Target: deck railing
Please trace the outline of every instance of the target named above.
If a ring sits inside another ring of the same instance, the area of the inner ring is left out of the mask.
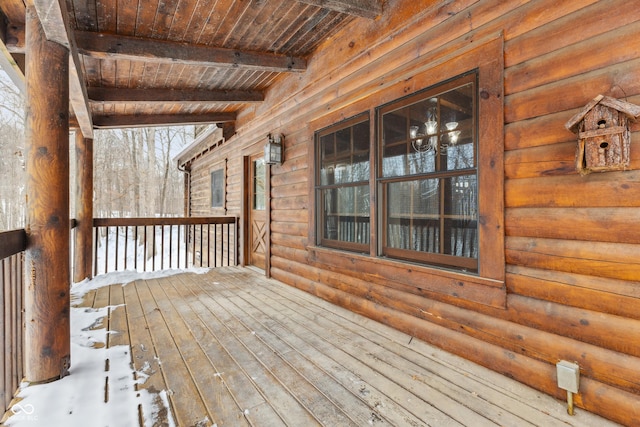
[[[170,269],[177,269],[193,267],[216,267],[238,264],[238,219],[234,217],[190,217],[188,218],[128,218],[94,219],[94,275],[115,271],[134,270],[143,272]]]
[[[7,410],[23,376],[24,310],[23,288],[24,284],[24,253],[27,241],[24,229],[15,231],[0,232],[0,293],[2,294],[0,310],[0,357],[0,402],[3,406],[2,413]]]

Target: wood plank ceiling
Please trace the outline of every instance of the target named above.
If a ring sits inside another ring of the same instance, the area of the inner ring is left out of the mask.
[[[86,136],[95,128],[197,123],[233,123],[239,110],[264,99],[264,93],[282,73],[300,73],[305,71],[307,62],[316,47],[354,19],[374,19],[382,13],[382,0],[34,0],[35,6],[48,38],[70,46],[70,77],[71,105],[78,125]],[[18,85],[24,86],[24,42],[25,0],[0,0],[0,63]]]

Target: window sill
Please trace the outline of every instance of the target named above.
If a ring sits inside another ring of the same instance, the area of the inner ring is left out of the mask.
[[[504,281],[485,278],[474,275],[440,269],[422,265],[385,258],[365,255],[323,247],[312,246],[307,248],[310,264],[319,267],[325,267],[330,266],[332,270],[344,274],[358,277],[383,286],[397,287],[402,290],[427,297],[440,295],[450,299],[459,299],[501,309],[506,309],[506,289]]]

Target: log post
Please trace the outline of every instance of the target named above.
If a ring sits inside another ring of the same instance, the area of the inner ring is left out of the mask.
[[[69,201],[69,69],[68,49],[61,45],[47,40],[35,9],[33,5],[28,5],[26,15],[26,157],[27,187],[27,227],[28,245],[25,262],[25,377],[27,381],[38,383],[56,380],[67,374],[70,362],[70,248]]]
[[[75,239],[74,264],[74,281],[79,282],[87,278],[92,278],[93,225],[93,140],[85,138],[81,132],[77,130],[75,140],[77,177],[76,182],[76,199],[75,204],[77,225]]]

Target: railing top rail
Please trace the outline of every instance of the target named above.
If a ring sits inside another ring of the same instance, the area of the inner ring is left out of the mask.
[[[210,224],[232,224],[237,222],[237,217],[231,216],[220,216],[218,217],[165,217],[157,218],[153,217],[147,218],[94,218],[93,223],[94,227],[117,226],[142,226],[165,225],[177,225]]]
[[[27,237],[24,229],[0,232],[0,260],[19,253],[26,250],[27,244]]]

